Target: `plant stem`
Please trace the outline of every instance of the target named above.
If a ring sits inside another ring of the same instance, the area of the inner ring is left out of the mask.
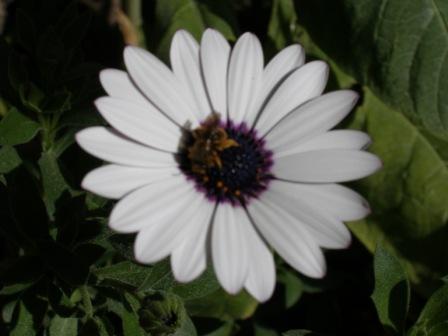
[[[84,308],[86,315],[88,318],[92,318],[93,316],[93,308],[89,292],[88,293],[88,289],[86,285],[84,285],[80,287],[80,291],[82,298]]]

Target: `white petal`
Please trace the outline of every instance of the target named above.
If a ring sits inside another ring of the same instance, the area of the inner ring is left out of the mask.
[[[127,195],[117,203],[111,213],[109,220],[109,226],[113,229],[120,232],[133,232],[141,230],[147,227],[156,225],[160,222],[164,223],[172,220],[174,216],[179,216],[181,212],[194,197],[198,193],[194,188],[193,184],[186,181],[184,175],[179,175],[160,180],[137,190]]]
[[[230,46],[226,40],[218,31],[211,29],[207,29],[202,36],[200,50],[201,66],[208,94],[214,111],[221,114],[223,116],[225,116],[227,112],[227,72],[230,53]]]
[[[301,106],[293,111],[278,123],[266,136],[266,140],[270,149],[277,152],[284,151],[289,151],[310,137],[323,133],[337,125],[352,109],[356,103],[358,96],[356,92],[348,90],[341,90],[326,94],[311,101]]]
[[[313,237],[302,224],[301,226],[294,217],[274,205],[263,199],[264,200],[254,200],[248,207],[249,212],[260,232],[285,261],[297,270],[307,276],[315,278],[319,278],[324,276],[326,271],[325,259],[321,250],[318,246]]]
[[[144,146],[134,142],[104,127],[90,127],[81,131],[76,134],[77,143],[86,151],[92,155],[106,161],[118,164],[137,167],[170,167],[177,165],[173,154],[161,151]]]
[[[260,115],[255,128],[263,135],[267,132],[280,120],[293,110],[310,99],[314,98],[322,93],[327,82],[329,70],[327,65],[321,61],[314,61],[304,65],[296,70],[287,77],[273,94]]]
[[[84,189],[104,197],[116,199],[122,198],[126,194],[138,188],[159,180],[165,179],[169,177],[181,173],[177,167],[149,168],[144,168],[132,167],[110,164],[93,170],[86,175],[82,182],[82,186]]]
[[[306,193],[300,193],[301,189],[296,187],[297,183],[293,183],[273,180],[269,186],[269,191],[262,196],[296,219],[298,225],[306,227],[307,231],[311,233],[319,246],[327,248],[345,248],[350,244],[351,240],[350,233],[341,220],[336,218],[331,212],[315,203],[312,203],[308,198]]]
[[[336,184],[314,184],[294,183],[279,181],[272,181],[269,187],[274,186],[279,186],[285,190],[289,196],[311,206],[320,209],[321,212],[327,213],[343,221],[352,221],[361,219],[365,217],[371,212],[367,201],[357,193],[350,189],[344,186]]]
[[[354,130],[333,130],[314,136],[309,137],[302,142],[300,142],[295,146],[291,145],[287,145],[280,148],[274,149],[277,158],[297,153],[305,152],[328,149],[347,149],[360,150],[365,149],[371,144],[371,138],[366,133]]]
[[[212,231],[212,255],[215,272],[219,281],[225,290],[232,294],[238,293],[242,288],[246,278],[248,265],[246,244],[243,225],[250,225],[249,219],[244,211],[241,207],[233,207],[228,204],[219,204],[216,211]]]
[[[346,182],[362,178],[372,174],[378,170],[382,165],[377,156],[367,152],[351,150],[330,149],[332,150],[324,150],[305,152],[279,157],[274,157],[273,173],[278,178],[291,181],[304,182],[330,183],[331,182]]]
[[[117,130],[128,137],[143,144],[160,149],[173,152],[177,152],[181,135],[182,137],[181,129],[153,107],[149,109],[139,104],[111,97],[101,97],[94,102],[103,117]]]
[[[199,61],[199,48],[198,44],[191,34],[184,30],[178,30],[175,34],[172,40],[170,51],[171,66],[175,75],[182,84],[185,90],[193,99],[196,115],[199,120],[203,120],[211,111],[202,79]]]
[[[245,287],[251,295],[261,302],[267,301],[271,297],[275,287],[276,277],[275,263],[272,254],[253,227],[252,225],[245,225],[244,227],[246,231],[245,233],[248,249],[248,275],[245,283]]]
[[[303,48],[299,45],[295,44],[288,47],[279,52],[268,64],[265,68],[262,75],[262,83],[259,91],[254,108],[257,114],[265,103],[266,103],[274,89],[291,71],[303,65],[305,58],[305,54]]]
[[[127,69],[132,79],[138,86],[141,92],[161,111],[180,125],[183,126],[190,122],[193,128],[198,124],[198,120],[194,111],[194,107],[191,104],[191,98],[187,95],[185,91],[169,68],[153,55],[145,50],[137,47],[127,46],[124,52],[124,58]]]
[[[171,262],[173,273],[177,281],[182,282],[188,282],[193,280],[199,276],[206,268],[207,257],[206,250],[206,243],[210,224],[215,204],[210,202],[205,201],[200,203],[195,211],[195,215],[191,218],[190,223],[186,223],[190,228],[184,239],[174,250],[171,256]]]
[[[228,80],[228,107],[229,117],[233,122],[238,123],[245,121],[247,124],[251,125],[256,116],[255,103],[260,86],[263,69],[263,53],[260,42],[256,36],[250,33],[244,33],[238,40],[235,45],[230,58]]]
[[[193,223],[193,219],[199,203],[206,202],[205,198],[196,192],[187,194],[181,199],[176,200],[177,205],[171,207],[171,211],[166,212],[166,208],[170,208],[169,204],[162,205],[164,209],[160,208],[156,210],[158,213],[162,212],[163,214],[148,214],[147,223],[138,234],[134,246],[134,252],[136,260],[143,263],[153,263],[161,260],[167,257],[187,237]]]
[[[100,72],[100,81],[104,89],[109,96],[139,103],[145,106],[151,105],[146,98],[142,95],[131,81],[129,75],[124,71],[119,70],[115,69],[105,69]]]
[[[277,157],[285,155],[287,153],[295,153],[319,150],[328,149],[346,149],[361,150],[366,148],[371,142],[371,138],[366,133],[355,130],[332,130],[334,131],[329,131],[310,138],[306,141],[297,145],[295,148],[291,148],[288,152],[282,152],[281,155],[277,149],[276,152]]]

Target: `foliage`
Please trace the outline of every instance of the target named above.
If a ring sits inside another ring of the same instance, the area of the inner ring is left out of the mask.
[[[372,136],[371,150],[383,160],[384,168],[376,175],[352,185],[369,200],[373,213],[367,219],[348,224],[355,237],[352,246],[344,251],[327,251],[328,275],[322,280],[307,279],[277,259],[277,287],[272,300],[260,305],[246,292],[231,297],[220,288],[211,266],[196,280],[188,284],[177,283],[171,273],[168,259],[151,266],[138,264],[133,260],[132,235],[119,235],[107,229],[107,217],[114,202],[81,190],[81,178],[100,162],[80,150],[74,143],[74,134],[82,127],[104,124],[91,102],[102,94],[97,72],[106,67],[122,68],[122,50],[126,40],[115,16],[114,1],[17,0],[8,2],[6,22],[0,40],[0,268],[0,334],[9,335],[195,335],[223,336],[236,335],[386,335],[435,336],[448,335],[448,285],[442,281],[448,272],[448,99],[444,94],[448,88],[448,2],[441,0],[386,1],[366,0],[309,1],[301,0],[134,0],[122,1],[124,13],[128,15],[142,45],[167,62],[170,40],[177,29],[187,29],[198,39],[208,26],[219,30],[232,43],[245,30],[255,31],[263,45],[267,61],[279,50],[292,43],[302,43],[309,59],[325,59],[332,68],[328,90],[351,88],[360,92],[362,98],[354,114],[341,126],[362,129]]]

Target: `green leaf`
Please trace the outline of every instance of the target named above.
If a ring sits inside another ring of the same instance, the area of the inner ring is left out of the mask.
[[[189,314],[195,316],[215,318],[223,320],[242,319],[246,319],[253,315],[259,303],[254,298],[244,291],[236,295],[231,295],[227,293],[222,289],[218,289],[218,290],[202,298],[186,301],[185,305]]]
[[[307,330],[290,330],[282,334],[284,336],[303,336],[308,335],[306,336],[319,335],[311,331]]]
[[[64,293],[60,287],[53,283],[49,283],[48,286],[47,293],[48,301],[53,311],[60,317],[71,317],[76,310],[76,306],[68,296]]]
[[[145,280],[152,271],[152,267],[139,265],[130,261],[124,261],[113,265],[100,268],[95,270],[94,273],[101,281],[105,280],[109,280],[121,284],[131,286],[136,288],[141,286]]]
[[[410,334],[410,336],[431,335],[431,336],[442,335],[441,331],[448,330],[448,318],[447,314],[448,308],[448,284],[445,284],[432,295],[423,309],[416,323],[415,327]]]
[[[33,285],[33,282],[29,282],[27,283],[23,283],[13,284],[8,286],[4,286],[0,291],[0,295],[12,295],[23,291]]]
[[[17,323],[11,331],[10,336],[24,336],[22,335],[33,336],[37,334],[33,326],[33,316],[28,310],[24,303],[21,301],[16,307],[18,310],[18,316]]]
[[[213,331],[204,335],[205,336],[231,336],[234,328],[234,323],[232,322],[224,322],[220,327]],[[262,336],[260,335],[256,334],[255,336]]]
[[[271,15],[268,27],[268,37],[275,50],[279,50],[285,47],[289,44],[296,39],[297,22],[297,18],[296,14],[293,0],[273,0]]]
[[[157,26],[149,30],[149,37],[146,38],[147,41],[159,41],[158,45],[152,47],[156,49],[157,54],[164,60],[168,60],[170,46],[172,37],[177,30],[184,29],[188,31],[198,40],[199,40],[204,30],[208,27],[219,30],[227,39],[235,40],[235,20],[229,4],[225,2],[218,2],[210,0],[187,0],[163,1],[157,1],[156,8],[156,21]]]
[[[135,234],[112,234],[108,239],[112,245],[120,255],[129,260],[134,260],[133,246],[135,238]],[[90,209],[95,208],[91,198],[85,200],[90,202],[88,205]]]
[[[406,318],[409,306],[410,298],[410,287],[405,273],[397,258],[388,252],[379,244],[376,250],[374,262],[375,284],[375,288],[372,297],[380,320],[388,334],[398,335],[402,335],[404,331]]]
[[[0,145],[8,145],[12,146],[29,142],[37,134],[40,129],[40,125],[24,115],[19,112],[16,108],[12,108],[0,122]]]
[[[57,315],[51,319],[50,323],[49,332],[49,336],[78,336],[78,319],[73,317],[69,317],[65,318]]]
[[[13,315],[17,303],[18,302],[14,300],[12,301],[7,303],[3,305],[1,312],[1,317],[4,322],[9,323],[12,321]]]
[[[284,270],[278,274],[278,281],[284,285],[285,289],[285,305],[287,309],[292,307],[296,303],[297,303],[301,296],[304,290],[302,281],[292,272]]]
[[[169,260],[164,260],[159,262],[153,266],[151,271],[143,282],[138,289],[138,291],[159,290],[166,290],[172,287],[175,281],[173,276],[171,272],[171,268]]]
[[[278,336],[279,334],[274,330],[269,328],[263,327],[257,324],[255,324],[254,327],[254,336]]]
[[[428,335],[431,336],[444,336],[448,335],[448,320],[447,322],[443,322],[436,325],[430,329]]]
[[[18,167],[22,162],[22,161],[17,152],[13,147],[9,146],[4,146],[0,148],[0,173],[5,174],[3,173],[8,173]]]
[[[304,25],[318,45],[341,66],[363,84],[368,86],[386,103],[397,110],[402,112],[433,135],[447,141],[448,137],[448,97],[445,93],[448,89],[448,2],[444,0],[417,0],[413,1],[391,0],[386,1],[368,0],[362,1],[356,0],[334,1],[319,0],[315,1],[297,0],[296,5],[299,22]]]
[[[418,288],[427,292],[431,292],[431,282],[438,280],[442,274],[448,273],[446,241],[448,240],[448,226],[446,220],[446,210],[448,206],[448,169],[444,162],[419,130],[402,115],[389,108],[376,98],[369,90],[365,88],[363,105],[357,110],[355,123],[369,134],[374,140],[370,150],[379,156],[383,162],[383,168],[372,176],[359,182],[361,193],[366,196],[373,210],[371,214],[366,220],[349,225],[357,237],[372,251],[379,241],[384,241],[385,248],[391,248],[402,260],[408,275],[415,284],[426,284]]]
[[[211,266],[209,266],[200,277],[193,281],[189,283],[181,284],[183,283],[177,283],[172,287],[173,292],[185,300],[189,300],[198,298],[203,297],[217,290],[220,286],[218,282]]]
[[[173,335],[174,336],[197,336],[197,332],[195,327],[191,319],[187,316],[186,316],[181,326]]]
[[[51,151],[47,151],[49,152],[44,152],[38,162],[41,172],[42,184],[44,192],[44,201],[46,205],[48,214],[52,218],[55,211],[55,202],[59,199],[63,192],[69,189],[69,188],[60,170],[55,153]]]
[[[137,313],[129,303],[128,305],[126,301],[123,297],[120,301],[108,299],[108,309],[113,312],[117,314],[121,319],[123,331],[123,336],[144,336],[145,334],[139,323],[139,317]]]

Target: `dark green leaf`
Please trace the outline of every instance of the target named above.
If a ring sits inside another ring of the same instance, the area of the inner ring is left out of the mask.
[[[210,294],[205,297],[193,300],[186,301],[185,303],[188,313],[193,316],[216,318],[223,320],[236,319],[245,319],[251,317],[258,305],[257,301],[244,291],[236,295],[227,294],[224,290],[220,289]]]
[[[448,330],[448,318],[447,314],[448,308],[448,284],[444,284],[441,288],[436,291],[430,298],[423,309],[417,321],[415,328],[410,335],[411,336],[429,335],[433,336],[438,335],[436,332],[438,330]],[[434,328],[434,334],[428,332]],[[423,333],[425,330],[427,333]]]
[[[26,335],[29,336],[33,336],[37,334],[33,326],[33,319],[32,315],[28,310],[24,303],[20,302],[16,307],[18,310],[18,317],[17,322],[15,326],[11,331],[10,336],[22,336]]]
[[[144,281],[138,289],[139,291],[158,290],[166,290],[172,287],[175,281],[173,276],[171,272],[171,268],[169,260],[164,260],[159,262],[152,267],[152,271],[149,273]]]
[[[9,146],[4,146],[0,148],[0,173],[5,174],[3,173],[8,173],[18,167],[22,162],[22,161],[17,152],[13,147]]]
[[[39,165],[41,173],[42,183],[44,191],[44,201],[46,205],[49,216],[52,217],[55,211],[55,202],[57,201],[64,191],[68,190],[69,188],[60,170],[55,153],[51,151],[47,152],[44,152],[39,160]]]
[[[446,221],[446,211],[448,204],[448,169],[441,158],[415,126],[414,126],[400,114],[392,110],[378,100],[370,91],[365,89],[363,106],[357,111],[357,118],[360,125],[373,138],[373,144],[370,149],[380,157],[383,162],[383,168],[377,173],[359,183],[362,193],[367,197],[373,210],[372,215],[362,222],[353,223],[350,228],[372,252],[379,241],[384,241],[385,247],[392,247],[402,259],[408,275],[416,283],[426,283],[432,279],[438,281],[441,275],[448,273],[446,242],[448,238],[448,228]],[[397,141],[397,134],[401,135]]]
[[[47,98],[46,103],[43,105],[42,110],[43,113],[52,114],[61,114],[71,109],[72,105],[72,92],[65,90],[59,90],[51,96]]]
[[[74,303],[70,299],[55,283],[49,283],[48,286],[48,300],[51,307],[55,312],[55,313],[61,317],[71,317],[75,311],[76,307]]]
[[[22,283],[14,284],[7,286],[3,287],[0,291],[0,295],[12,295],[21,292],[26,289],[33,285],[33,282],[30,282],[26,283]],[[28,269],[27,272],[29,272]]]
[[[61,317],[57,315],[52,318],[50,322],[49,332],[49,336],[78,336],[78,319],[73,317]]]
[[[378,315],[381,322],[389,334],[402,335],[404,331],[405,322],[409,306],[410,296],[410,287],[405,272],[397,259],[379,244],[376,250],[374,262],[375,282],[375,288],[372,297],[375,304]]]
[[[229,336],[233,335],[234,325],[234,323],[232,322],[223,322],[222,325],[215,330],[206,334],[203,335],[205,336]],[[258,336],[257,334],[254,336]]]
[[[254,336],[278,336],[279,334],[274,330],[269,328],[263,327],[259,325],[255,325],[254,328],[254,332],[255,330]]]
[[[64,153],[66,149],[67,149],[75,142],[75,138],[74,136],[76,132],[76,130],[72,129],[68,129],[70,130],[65,131],[60,138],[56,140],[53,149],[54,152],[56,157],[57,158]]]
[[[152,271],[152,267],[148,266],[143,266],[130,261],[124,261],[113,265],[100,268],[95,270],[94,273],[100,281],[107,280],[117,282],[120,284],[131,286],[136,288],[141,286],[145,280]]]
[[[7,303],[3,305],[1,312],[1,317],[4,322],[9,323],[12,321],[14,312],[17,303],[18,302],[14,300],[12,301]]]
[[[173,292],[185,300],[189,300],[198,298],[203,297],[217,290],[220,286],[218,282],[211,266],[209,266],[200,277],[193,281],[185,284],[177,283],[172,288]]]
[[[44,101],[45,97],[45,93],[33,83],[29,81],[29,83],[21,85],[19,89],[19,94],[22,104],[29,109],[37,113],[42,113],[42,105]]]
[[[282,334],[284,336],[308,336],[319,335],[311,331],[307,330],[290,330]]]
[[[191,319],[190,319],[187,315],[182,324],[182,326],[172,335],[175,336],[197,336],[197,332],[195,327]]]
[[[135,238],[135,234],[113,234],[108,238],[112,245],[117,251],[120,255],[130,260],[134,260],[133,246]]]
[[[448,321],[437,324],[429,330],[428,336],[444,336],[448,335]]]
[[[278,281],[284,285],[285,289],[285,304],[286,308],[292,307],[300,298],[302,294],[304,289],[303,284],[299,278],[292,272],[286,270],[278,274]]]
[[[137,302],[135,297],[134,297],[129,294],[125,294],[125,299],[126,297],[127,303],[126,308],[122,315],[123,317],[122,323],[123,327],[124,336],[132,336],[145,335],[139,323],[138,314],[137,314],[139,302]]]
[[[236,26],[230,24],[234,21],[232,12],[228,3],[223,3],[214,1],[196,0],[177,0],[173,1],[157,1],[156,14],[157,18],[156,22],[158,27],[151,30],[151,36],[147,37],[147,41],[160,41],[157,47],[157,54],[167,61],[172,37],[177,30],[184,29],[190,32],[195,38],[199,40],[204,30],[208,27],[214,28],[222,32],[226,38],[233,40],[235,39],[234,31]],[[155,32],[159,32],[159,36],[152,36]]]
[[[40,125],[29,118],[20,113],[16,108],[12,108],[0,122],[0,145],[8,145],[12,146],[25,143],[30,141],[37,133],[40,129]]]
[[[294,41],[296,37],[297,23],[297,17],[295,11],[294,4],[293,0],[273,0],[272,7],[271,16],[268,27],[268,35],[270,42],[276,50],[280,50],[290,44]]]
[[[317,44],[342,67],[356,77],[362,84],[367,85],[386,103],[405,114],[435,136],[448,141],[448,97],[445,93],[448,89],[448,2],[444,0],[424,0],[406,1],[398,0],[380,1],[374,0],[316,1],[296,0],[296,7],[300,23],[304,24]]]
[[[138,309],[140,308],[140,302],[132,295],[126,292],[123,297],[118,298],[114,299],[108,298],[107,305],[108,309],[118,315],[121,319],[124,336],[128,336],[139,335],[143,336],[145,334],[139,323]]]

